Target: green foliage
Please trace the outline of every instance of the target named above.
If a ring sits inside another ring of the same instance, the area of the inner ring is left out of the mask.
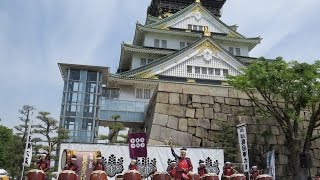
[[[220,130],[218,134],[217,132],[216,139],[220,141],[219,142],[224,150],[225,158],[226,160],[234,162],[236,161],[237,151],[238,153],[238,147],[234,147],[236,146],[234,145],[238,143],[236,128],[225,122],[219,122],[218,125],[220,128]]]
[[[320,138],[320,136],[314,136],[313,132],[315,128],[320,127],[320,61],[316,61],[314,64],[300,63],[295,61],[287,63],[280,57],[275,60],[271,61],[260,57],[257,61],[243,69],[244,74],[233,77],[229,77],[229,84],[239,90],[245,92],[258,108],[265,113],[261,113],[273,117],[278,123],[285,134],[288,144],[288,149],[290,152],[290,165],[292,172],[296,173],[299,165],[298,158],[299,152],[309,152],[311,145],[311,141]],[[299,115],[303,111],[308,111],[312,115],[306,120],[310,123],[307,128],[303,130],[302,123],[305,117]]]
[[[124,136],[119,134],[120,131],[125,130],[125,129],[122,123],[116,121],[120,118],[120,115],[112,115],[112,118],[114,121],[115,122],[108,126],[109,128],[109,134],[107,135],[99,135],[99,139],[102,140],[108,140],[109,143],[120,143],[127,142],[127,139],[118,141],[118,137],[120,137],[124,138]]]
[[[14,135],[12,130],[4,126],[0,125],[0,163],[1,167],[0,168],[4,168],[5,169],[9,172],[11,176],[15,177],[19,176],[19,175],[21,171],[21,166],[17,166],[17,163],[21,164],[23,160],[23,152],[24,147],[22,142],[22,138],[16,135]]]
[[[14,127],[15,131],[16,129],[16,134],[21,137],[22,137],[22,142],[24,143],[26,142],[26,138],[28,131],[28,124],[30,121],[30,117],[35,109],[35,107],[30,105],[23,105],[22,109],[19,110],[19,112],[21,115],[19,118],[22,124],[18,124],[20,125]]]

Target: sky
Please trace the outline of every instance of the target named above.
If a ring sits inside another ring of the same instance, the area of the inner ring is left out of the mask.
[[[18,110],[25,104],[34,105],[38,111],[49,111],[55,119],[59,119],[63,82],[57,64],[58,62],[105,66],[111,67],[111,73],[116,71],[120,55],[120,46],[122,42],[131,43],[133,39],[136,22],[144,23],[148,6],[151,0],[45,0],[30,0],[26,1],[14,0],[0,0],[0,113],[1,123],[11,128],[19,123],[19,115]],[[228,25],[238,24],[238,32],[248,37],[262,36],[263,40],[250,54],[249,56],[273,58],[281,56],[288,60],[297,60],[311,63],[320,58],[319,47],[320,37],[318,33],[320,26],[320,11],[320,0],[267,0],[227,0],[223,8],[222,19]],[[36,111],[32,117],[34,119],[37,113]]]

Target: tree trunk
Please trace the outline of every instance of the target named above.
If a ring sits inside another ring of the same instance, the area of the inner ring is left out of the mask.
[[[295,180],[307,180],[308,174],[308,173],[307,169],[303,168],[301,168],[300,163],[300,159],[299,155],[302,151],[301,152],[302,148],[301,146],[302,144],[300,140],[294,140],[294,139],[290,137],[291,138],[287,138],[288,142],[288,149],[289,153],[288,158],[289,158],[288,171],[290,171],[286,173],[292,175],[292,179]]]

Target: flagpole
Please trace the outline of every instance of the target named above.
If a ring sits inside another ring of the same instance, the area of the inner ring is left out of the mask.
[[[26,142],[25,150],[24,154],[25,154],[28,147],[30,135],[31,134],[32,120],[29,119],[29,115],[29,111],[28,109],[27,117],[27,121],[28,123],[28,119],[30,121],[28,127],[28,133],[26,139],[27,137]],[[24,156],[23,166],[20,180],[24,179],[23,178],[25,166],[24,160],[25,162],[25,158]]]

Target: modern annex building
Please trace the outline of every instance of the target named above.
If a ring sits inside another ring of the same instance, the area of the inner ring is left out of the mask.
[[[200,84],[223,85],[227,75],[240,75],[243,67],[255,58],[249,56],[250,51],[262,40],[258,37],[246,37],[238,32],[236,25],[227,25],[220,20],[221,9],[226,0],[152,0],[147,12],[146,24],[136,24],[135,34],[132,44],[121,44],[121,52],[118,71],[112,75],[107,67],[58,63],[64,81],[63,96],[62,100],[60,126],[70,130],[70,142],[97,142],[98,127],[112,122],[112,115],[120,115],[120,120],[125,126],[133,128],[143,128],[147,106],[159,82],[169,82],[187,84]]]

